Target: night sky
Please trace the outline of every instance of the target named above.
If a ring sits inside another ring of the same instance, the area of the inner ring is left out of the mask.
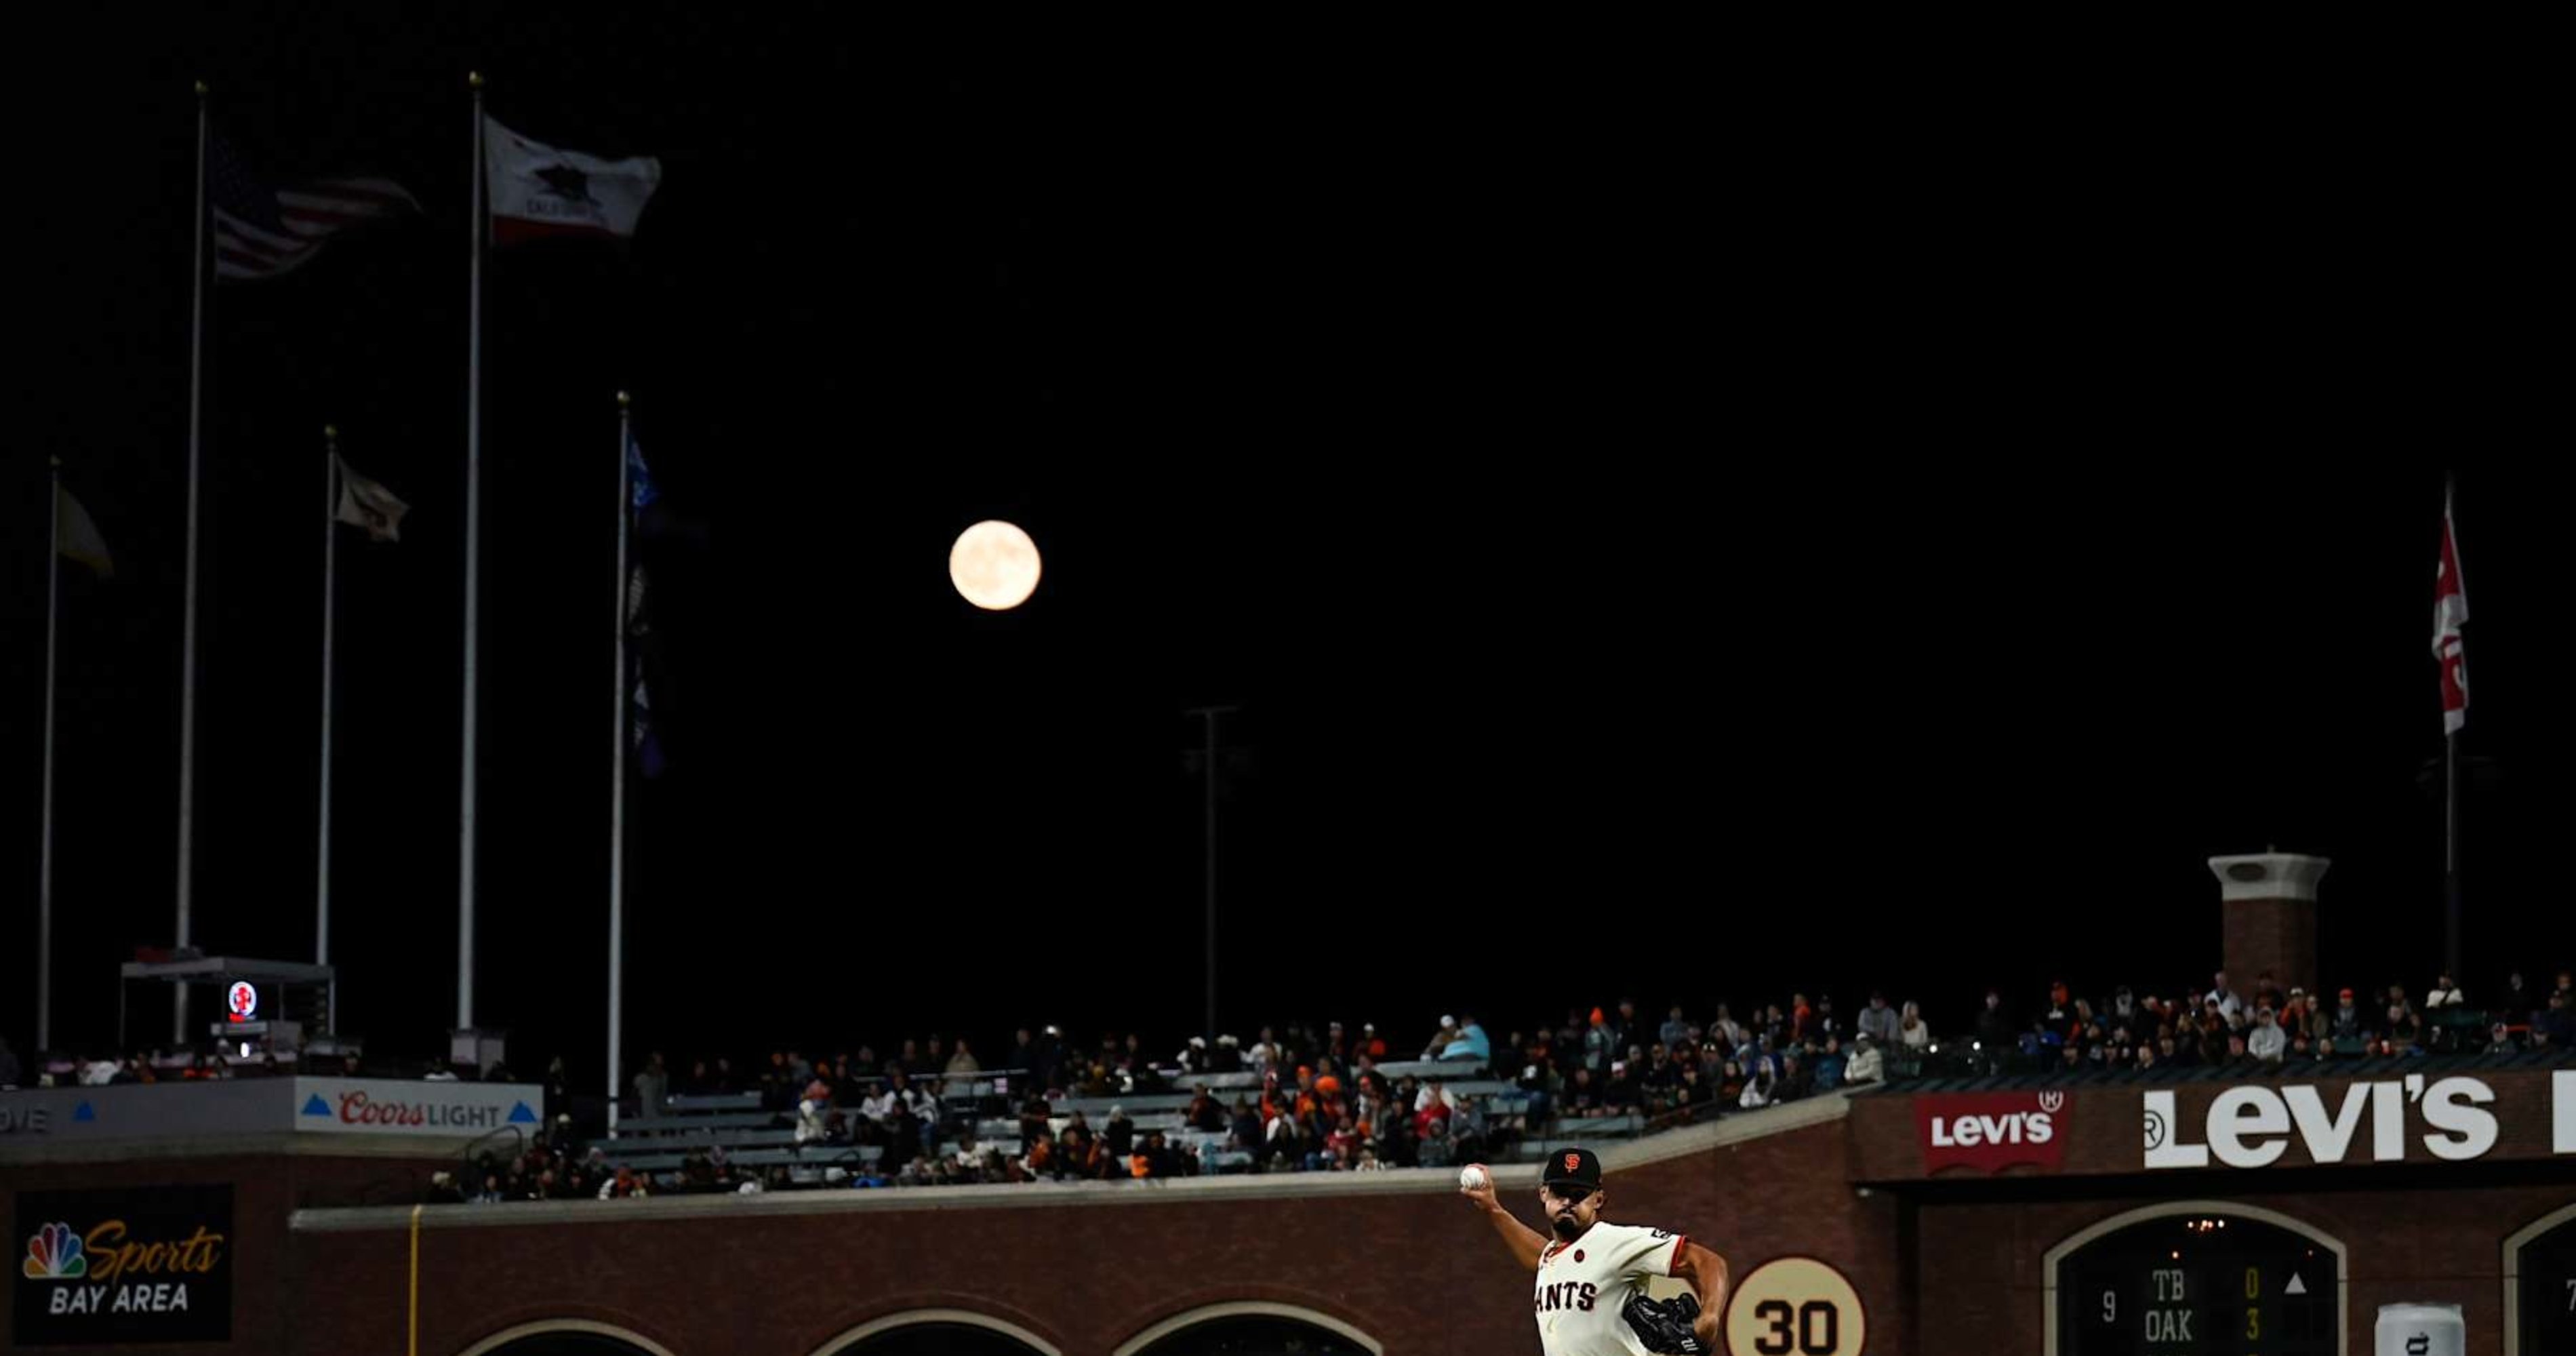
[[[2576,957],[2564,919],[2570,534],[2538,404],[2564,378],[2528,326],[2546,213],[2502,94],[2432,112],[2223,80],[2180,95],[1891,86],[1851,73],[1759,92],[1709,70],[1635,68],[1542,51],[1490,63],[1444,50],[1091,55],[850,31],[818,16],[574,20],[481,5],[217,15],[70,44],[19,87],[20,195],[57,223],[13,280],[22,345],[0,488],[2,986],[0,1035],[32,1042],[47,453],[117,553],[112,582],[65,565],[55,952],[58,1044],[112,1040],[115,965],[172,934],[195,78],[211,83],[218,126],[272,183],[347,171],[399,179],[424,215],[336,240],[296,275],[216,290],[210,344],[197,940],[212,952],[305,960],[312,950],[323,424],[353,465],[414,505],[398,546],[343,538],[336,924],[345,1027],[385,1054],[432,1053],[453,1018],[470,69],[485,72],[492,115],[557,147],[661,157],[666,179],[630,246],[561,241],[493,255],[486,302],[481,1020],[595,1085],[603,1032],[616,406],[626,388],[669,515],[652,539],[669,771],[632,798],[629,1050],[841,1049],[939,1031],[999,1043],[1015,1025],[1134,1028],[1168,1052],[1199,1024],[1201,826],[1192,705],[1234,702],[1221,813],[1223,1025],[1373,1019],[1405,1045],[1469,1008],[1500,1036],[1596,1003],[1912,996],[1954,1030],[1985,986],[2206,983],[2219,943],[2208,855],[2279,847],[2334,857],[2320,914],[2329,983],[2429,985],[2441,949],[2439,719],[2429,615],[2444,472],[2456,469],[2470,622],[2469,994]],[[945,580],[953,535],[994,515],[1022,523],[1045,552],[1045,582],[1019,613],[979,614]]]

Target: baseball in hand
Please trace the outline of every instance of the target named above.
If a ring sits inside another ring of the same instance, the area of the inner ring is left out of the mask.
[[[1487,1185],[1488,1177],[1484,1168],[1479,1165],[1470,1165],[1461,1170],[1459,1182],[1462,1189],[1474,1191]]]

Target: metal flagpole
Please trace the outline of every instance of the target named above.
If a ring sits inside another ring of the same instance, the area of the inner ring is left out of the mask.
[[[197,167],[193,222],[192,316],[190,357],[188,509],[184,601],[178,831],[176,882],[176,945],[184,949],[192,942],[193,819],[201,498],[203,358],[207,232],[206,171],[209,138],[208,87],[201,81],[195,87],[198,105]],[[172,1042],[184,1046],[187,1040],[190,986],[176,985]]]
[[[330,943],[335,682],[334,673],[336,609],[337,512],[340,486],[335,427],[326,426],[324,433],[326,445],[325,558],[323,610],[317,884],[316,965],[330,964]],[[325,1027],[336,1035],[336,986],[332,984]]]
[[[1217,1038],[1217,794],[1218,762],[1217,717],[1241,709],[1236,706],[1210,706],[1190,709],[1190,713],[1201,716],[1205,723],[1204,856],[1204,1036],[1213,1045]]]
[[[618,499],[614,636],[615,671],[612,772],[607,1040],[607,1124],[612,1137],[617,1127],[622,1059],[623,895],[629,688],[627,666],[630,595],[631,467],[631,401],[627,393],[619,392]],[[639,1107],[639,1114],[653,1116],[657,1108]]]
[[[474,922],[476,887],[477,746],[479,731],[478,657],[479,601],[480,407],[483,222],[485,204],[483,78],[471,72],[473,128],[469,228],[472,233],[470,272],[467,471],[465,518],[465,575],[462,746],[458,926],[457,1031],[473,1029]]]
[[[53,822],[57,656],[57,620],[61,550],[61,514],[60,457],[51,458],[48,553],[48,589],[43,760],[42,829],[40,864],[36,1054],[50,1053],[52,893],[54,828]]]

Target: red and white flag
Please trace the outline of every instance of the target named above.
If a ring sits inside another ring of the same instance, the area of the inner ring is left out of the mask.
[[[544,145],[514,132],[487,116],[485,120],[486,172],[492,240],[497,246],[555,234],[620,238],[633,236],[642,212],[662,177],[659,161],[650,157],[609,160]]]
[[[2450,502],[2446,497],[2437,581],[2433,650],[2440,665],[2440,678],[2446,736],[2457,732],[2464,724],[2469,698],[2460,628],[2469,618]]]

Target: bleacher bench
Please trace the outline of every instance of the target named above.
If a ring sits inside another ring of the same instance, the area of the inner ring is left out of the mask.
[[[769,1129],[779,1122],[782,1113],[744,1112],[622,1118],[618,1126],[619,1135],[647,1136],[737,1130]]]
[[[662,1110],[666,1112],[702,1112],[755,1111],[761,1108],[761,1095],[755,1092],[734,1094],[680,1095],[669,1096],[664,1099]]]
[[[1179,1093],[1120,1097],[1074,1097],[1052,1104],[1054,1114],[1068,1116],[1078,1109],[1096,1124],[1106,1118],[1113,1107],[1123,1108],[1131,1114],[1145,1112],[1183,1110],[1195,1099],[1191,1093]]]

